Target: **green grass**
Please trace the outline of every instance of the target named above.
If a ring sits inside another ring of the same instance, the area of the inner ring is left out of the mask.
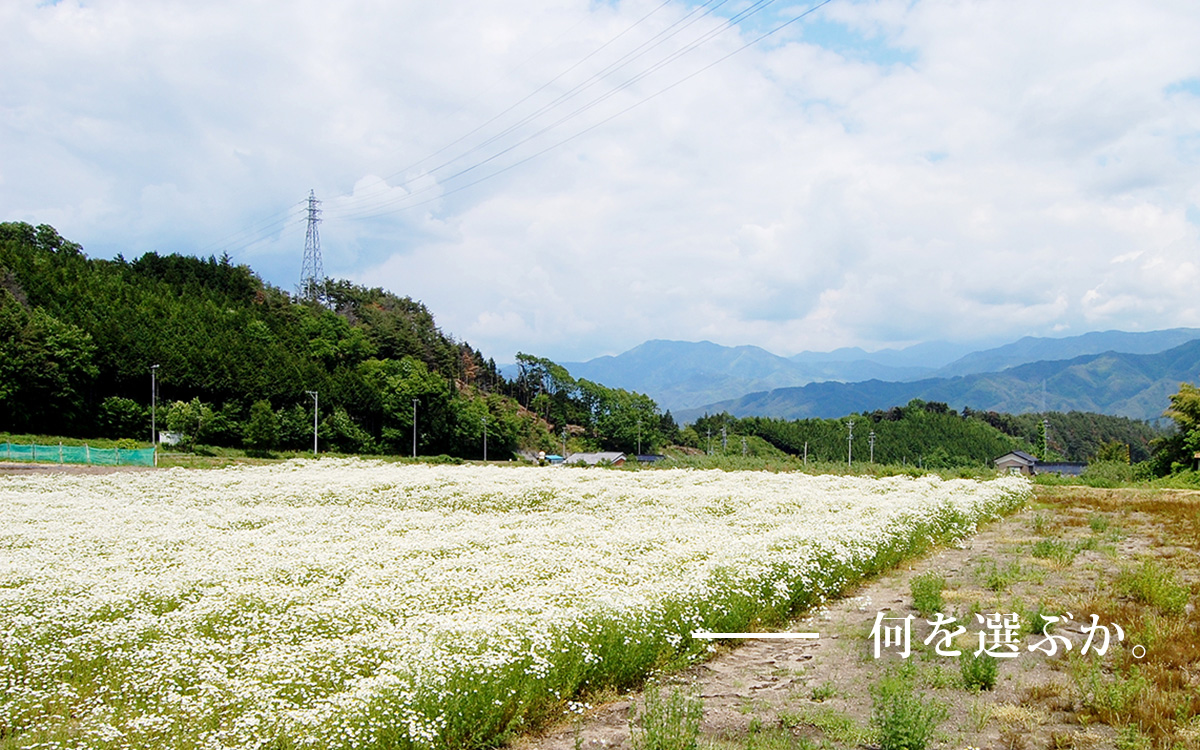
[[[643,694],[643,706],[640,710],[630,709],[631,741],[635,750],[697,750],[700,724],[703,713],[703,703],[696,693],[675,687],[666,696],[657,682],[651,681],[646,684]]]
[[[985,653],[975,654],[965,650],[959,657],[960,672],[964,688],[969,691],[976,692],[992,690],[996,684],[998,673],[998,660]]]
[[[914,608],[923,616],[928,617],[935,613],[942,611],[945,605],[942,593],[946,586],[946,581],[943,575],[930,571],[913,577],[910,581],[910,590],[912,595]]]
[[[1089,527],[1094,533],[1099,534],[1103,533],[1109,529],[1110,524],[1110,520],[1106,515],[1094,513],[1090,515],[1088,521]]]
[[[779,721],[782,726],[789,729],[809,727],[820,731],[827,740],[843,745],[861,745],[872,740],[873,732],[848,714],[829,707],[820,706],[818,707],[807,707],[794,711],[784,711],[779,713]]]
[[[1030,553],[1035,558],[1051,560],[1062,566],[1070,564],[1074,559],[1077,553],[1077,549],[1063,539],[1057,539],[1044,538],[1036,541],[1032,546]]]
[[[910,662],[900,669],[892,671],[879,680],[872,688],[873,701],[872,722],[877,731],[877,740],[880,750],[925,750],[932,741],[937,727],[948,715],[947,709],[941,704],[916,693],[914,683],[915,671]]]
[[[1117,590],[1140,603],[1148,605],[1164,615],[1178,615],[1183,613],[1190,596],[1190,589],[1179,582],[1177,576],[1169,569],[1150,559],[1145,559],[1138,568],[1125,568],[1119,574],[1116,582]]]
[[[837,696],[837,691],[836,686],[830,681],[824,681],[821,685],[815,686],[810,690],[809,699],[814,702],[820,703]]]
[[[47,435],[21,434],[0,432],[0,443],[49,445],[78,446],[88,445],[95,448],[112,449],[112,448],[133,449],[149,448],[153,445],[147,440],[95,438],[75,438]]]
[[[1012,584],[1022,579],[1024,570],[1018,561],[1013,561],[1003,565],[991,559],[980,563],[976,570],[977,577],[982,581],[985,588],[997,593],[1004,591]]]

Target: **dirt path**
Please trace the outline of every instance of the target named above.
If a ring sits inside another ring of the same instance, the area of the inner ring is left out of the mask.
[[[952,647],[972,653],[985,626],[976,623],[975,613],[1016,612],[1078,610],[1076,619],[1084,622],[1089,594],[1116,576],[1123,562],[1148,549],[1153,533],[1100,535],[1087,521],[1095,511],[1034,507],[981,530],[960,549],[941,549],[883,575],[788,629],[819,632],[819,641],[755,640],[727,650],[709,661],[670,677],[662,691],[677,689],[701,695],[704,707],[700,748],[797,747],[856,747],[870,744],[871,685],[903,662],[894,649],[884,649],[876,660],[871,632],[879,612],[886,617],[914,615],[910,578],[931,571],[945,578],[943,613],[956,616],[967,632],[956,639]],[[1000,675],[994,690],[975,692],[964,689],[958,660],[922,643],[931,628],[919,614],[913,621],[911,662],[922,693],[948,708],[931,747],[1028,749],[1049,747],[1088,750],[1116,747],[1114,728],[1081,724],[1075,715],[1079,699],[1061,659],[1023,647],[1042,638],[1041,632],[1026,634],[1017,658],[997,659]],[[519,750],[572,750],[576,748],[631,748],[629,713],[640,694],[610,701],[537,737],[524,738],[513,745]],[[1051,538],[1081,548],[1069,561],[1031,557],[1030,550],[1037,540]],[[1084,636],[1077,621],[1061,630],[1079,648]],[[1127,529],[1136,521],[1125,514],[1113,513]]]

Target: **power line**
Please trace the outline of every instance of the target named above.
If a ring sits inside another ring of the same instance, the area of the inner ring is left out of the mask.
[[[571,112],[512,144],[447,176],[436,184],[374,206],[342,213],[339,217],[352,219],[386,215],[431,202],[502,173],[531,159],[526,158],[493,173],[481,179],[442,193],[434,198],[403,206],[396,210],[381,210],[423,194],[441,188],[447,183],[486,165],[587,112],[705,44],[733,26],[762,11],[778,0],[759,0],[752,6],[704,33]],[[576,138],[656,97],[787,26],[831,1],[824,2],[713,62],[592,126],[576,134],[534,154],[535,158]],[[552,104],[562,103],[590,86],[604,74],[624,67],[626,63],[642,55],[643,44],[633,53],[628,54],[618,61],[557,99]],[[443,163],[424,176],[432,176],[432,172],[452,164],[457,158]],[[534,114],[541,114],[549,110],[549,105]],[[531,120],[532,115],[521,122],[526,123]],[[651,46],[659,46],[661,41]]]
[[[632,62],[676,36],[702,18],[710,15],[729,0],[708,0],[704,4],[694,9],[630,51],[536,110],[479,143],[427,170],[419,177],[403,184],[409,184],[423,177],[431,176],[472,154],[499,141],[605,79],[608,75],[625,67]],[[621,84],[617,88],[599,96],[566,117],[447,177],[443,181],[452,180],[507,153],[549,130],[589,110],[680,56],[677,50]],[[404,196],[388,200],[374,206],[357,208],[353,205],[359,199],[353,198],[337,209],[341,218],[364,218],[383,208],[411,198],[414,192]],[[581,60],[522,100],[453,143],[459,143],[513,110],[581,64]],[[685,45],[684,51],[690,51],[748,15],[744,12],[720,24],[716,31],[711,31]],[[668,3],[664,3],[646,15],[585,57],[585,61],[639,25]],[[754,13],[777,0],[759,0],[751,9]],[[437,188],[433,186],[418,190],[416,194],[425,193]],[[426,157],[415,164],[423,163],[431,157]],[[440,149],[438,153],[448,150],[448,146]]]
[[[660,10],[671,4],[675,0],[664,0],[662,3],[614,36],[513,104],[502,110],[471,130],[435,151],[399,170],[379,179],[388,188],[387,180],[403,175],[427,161],[451,149],[500,119],[545,90],[639,26]],[[714,1],[708,0],[705,5]],[[364,199],[372,196],[366,195]]]
[[[331,217],[350,220],[385,216],[431,203],[499,176],[567,144],[599,128],[704,73],[722,62],[776,34],[834,1],[823,0],[725,54],[592,124],[528,155],[468,182],[447,189],[447,183],[460,179],[577,118],[711,41],[722,33],[764,10],[778,0],[761,0],[630,75],[618,84],[528,135],[439,179],[434,174],[500,140],[593,87],[612,73],[628,66],[720,8],[728,0],[708,0],[586,79],[501,131],[416,177],[394,186],[385,182],[463,143],[532,99],[635,29],[673,1],[665,1],[527,95],[465,134],[402,170],[382,179],[384,191],[376,193],[350,197],[324,212]],[[227,243],[229,239],[243,238],[236,249],[247,247],[271,236],[277,229],[297,222],[305,214],[294,210],[301,202],[289,208],[288,216],[266,220],[209,246]],[[372,205],[368,202],[392,189],[402,189],[426,178],[435,180],[434,184]],[[413,199],[434,191],[440,191],[437,195],[417,200]],[[310,205],[309,219],[311,233],[315,231]],[[306,265],[308,256],[308,242],[306,238]]]
[[[264,219],[241,230],[232,233],[212,242],[198,250],[199,256],[220,249],[224,249],[232,245],[238,248],[245,247],[272,235],[279,229],[297,221],[304,215],[302,208],[306,201],[298,201],[274,216]]]
[[[786,28],[833,1],[825,0],[800,14],[773,28],[727,54],[603,119],[569,136],[519,160],[473,181],[445,191],[436,197],[427,199],[388,211],[368,215],[373,216],[387,215],[435,202],[444,197],[469,188],[491,179],[522,165],[585,135],[662,95],[703,73],[720,63]],[[363,218],[367,215],[346,217],[349,218]]]

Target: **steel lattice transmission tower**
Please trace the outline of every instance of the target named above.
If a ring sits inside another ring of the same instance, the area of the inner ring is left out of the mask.
[[[300,283],[300,295],[315,301],[319,299],[321,286],[324,280],[324,276],[318,228],[320,210],[319,206],[320,202],[315,198],[315,194],[311,189],[308,201],[308,212],[305,248]]]

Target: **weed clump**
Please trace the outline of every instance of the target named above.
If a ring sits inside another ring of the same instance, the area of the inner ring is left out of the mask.
[[[959,659],[960,671],[965,689],[975,692],[992,690],[995,686],[998,674],[998,666],[997,659],[984,653],[975,654],[968,652],[963,652]]]
[[[903,668],[886,676],[872,687],[873,701],[872,722],[878,731],[879,750],[925,750],[933,738],[936,728],[948,715],[946,708],[917,694],[914,688],[914,670],[911,664],[906,664]]]
[[[1164,615],[1177,615],[1182,614],[1188,602],[1190,592],[1188,588],[1178,582],[1174,573],[1169,569],[1163,568],[1152,560],[1144,560],[1139,568],[1123,570],[1116,581],[1118,590],[1139,602],[1154,608]]]
[[[910,590],[912,595],[914,608],[923,616],[927,617],[942,610],[944,606],[942,593],[946,586],[945,577],[933,571],[912,577],[910,581]]]
[[[673,689],[669,695],[664,696],[658,684],[652,681],[645,685],[643,707],[641,713],[631,710],[630,719],[632,744],[635,750],[697,750],[703,704],[699,696],[678,688]]]

